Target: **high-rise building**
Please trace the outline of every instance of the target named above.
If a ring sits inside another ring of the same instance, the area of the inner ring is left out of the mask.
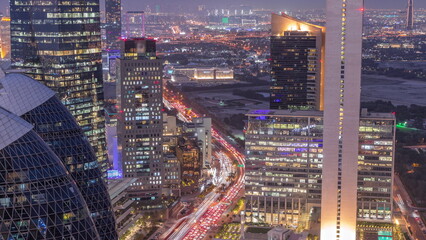
[[[392,224],[393,198],[393,180],[394,172],[395,142],[395,127],[396,125],[395,118],[392,114],[374,113],[368,113],[363,111],[361,115],[359,134],[358,173],[357,182],[358,182],[357,201],[357,218],[358,222],[376,222]],[[371,232],[367,234],[376,234],[375,239],[379,239],[371,224],[368,230],[362,229],[362,227],[358,227],[358,231]],[[361,239],[371,239],[366,237]]]
[[[155,200],[160,197],[161,187],[163,180],[163,145],[162,90],[163,61],[156,57],[156,40],[140,38],[141,39],[127,39],[122,42],[122,56],[118,61],[117,79],[118,121],[117,131],[119,148],[121,159],[121,170],[124,177],[138,178],[137,182],[133,183],[129,190],[131,197],[138,198],[142,200]]]
[[[113,240],[117,239],[114,216],[106,186],[95,155],[91,146],[87,138],[73,117],[57,97],[53,91],[44,86],[40,83],[22,74],[9,74],[0,79],[0,84],[3,88],[0,94],[0,106],[17,115],[34,126],[34,130],[50,147],[56,155],[63,163],[80,190],[83,198],[87,204],[90,214],[94,221],[101,239],[106,240]]]
[[[410,30],[414,29],[414,0],[408,0],[407,12],[407,16],[406,23],[407,30]]]
[[[105,3],[106,25],[105,23],[106,37],[106,45],[107,49],[118,50],[120,50],[121,36],[121,25],[122,27],[121,18],[121,0],[106,0]]]
[[[0,60],[5,59],[10,59],[11,44],[10,41],[10,18],[5,16],[2,16],[0,20]]]
[[[305,227],[312,208],[321,206],[321,176],[323,156],[323,121],[322,112],[312,111],[268,110],[256,110],[248,113],[248,122],[246,134],[246,179],[245,187],[246,209],[246,222],[259,223],[263,222],[274,225],[297,226],[301,228]]]
[[[324,68],[323,59],[324,55],[325,33],[325,28],[304,22],[284,14],[280,15],[272,14],[271,56],[271,69],[272,83],[270,89],[270,109],[323,109]]]
[[[327,200],[321,204],[322,187],[327,188],[322,181],[322,172],[326,171],[323,166],[325,160],[323,152],[326,147],[324,140],[324,122],[323,111],[257,110],[249,113],[246,135],[246,222],[264,222],[275,225],[297,226],[300,230],[309,227],[309,222],[317,221],[319,209],[327,215]],[[391,114],[377,113],[369,113],[362,110],[359,128],[360,132],[356,146],[358,167],[352,170],[358,173],[357,186],[356,210],[358,222],[375,222],[379,225],[367,224],[369,229],[358,228],[358,232],[365,237],[357,239],[372,239],[365,236],[372,236],[378,239],[378,230],[374,231],[374,226],[383,226],[392,223],[392,190],[395,132],[395,116]]]
[[[29,123],[0,107],[0,190],[0,234],[0,239],[70,239],[83,240],[92,239],[96,240],[100,239],[86,205],[79,190],[61,162],[39,135],[32,130],[33,126]],[[0,95],[4,91],[0,86]]]
[[[101,53],[101,40],[99,8],[99,0],[87,0],[83,1],[73,0],[63,2],[20,0],[10,0],[12,61],[14,67],[28,70],[27,74],[55,91],[62,102],[70,111],[88,137],[103,171],[108,168],[106,151],[105,130],[105,122],[103,112],[103,87]]]
[[[361,61],[364,0],[327,0],[327,29],[325,61],[324,120],[324,153],[322,184],[322,201],[321,208],[327,210],[321,212],[321,239],[334,240],[356,240],[357,212],[357,180],[359,135],[361,80]]]

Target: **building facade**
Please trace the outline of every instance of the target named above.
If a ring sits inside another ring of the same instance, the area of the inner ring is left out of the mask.
[[[361,84],[361,64],[363,20],[364,0],[327,0],[327,30],[325,60],[325,70],[324,111],[324,153],[322,184],[322,208],[328,211],[322,211],[321,220],[321,239],[334,240],[356,240],[357,208],[357,180],[359,133]]]
[[[10,40],[10,18],[5,16],[1,16],[0,23],[0,60],[8,59],[10,60],[11,43]]]
[[[105,122],[103,112],[103,88],[101,52],[101,41],[99,0],[91,0],[81,1],[73,0],[62,2],[53,2],[45,0],[38,1],[24,0],[11,0],[10,4],[11,26],[11,55],[13,67],[28,70],[27,74],[55,91],[62,102],[69,110],[75,118],[89,139],[103,172],[108,168],[108,164],[106,152],[105,129]]]
[[[321,208],[322,212],[327,202],[323,203],[321,199],[323,190],[324,154],[325,145],[324,138],[324,121],[323,112],[317,111],[261,110],[249,112],[246,139],[246,222],[263,222],[273,225],[284,225],[290,227],[308,227],[310,222],[316,222],[319,217],[317,209]],[[361,115],[359,127],[360,132],[357,143],[357,166],[354,170],[358,175],[356,190],[356,210],[358,222],[367,222],[392,223],[392,188],[395,135],[395,116],[391,114],[368,113],[364,110]]]
[[[121,40],[121,25],[122,27],[121,18],[121,0],[106,0],[105,3],[106,22],[105,26],[106,34],[106,48],[112,50],[120,50],[121,44],[120,46]]]
[[[272,28],[271,43],[270,47],[271,51],[271,68],[272,84],[270,88],[270,109],[323,109],[322,95],[324,84],[324,66],[323,62],[325,38],[325,28],[320,26],[313,25],[296,19],[284,14],[280,15],[272,14]]]
[[[34,126],[34,130],[50,147],[65,166],[67,170],[79,189],[92,217],[101,239],[108,240],[114,240],[118,238],[115,227],[115,222],[110,200],[99,164],[87,138],[71,114],[56,96],[54,92],[33,79],[21,74],[9,74],[0,79],[0,83],[3,87],[3,94],[0,93],[0,106],[17,115]]]
[[[207,168],[211,166],[212,156],[212,135],[211,131],[212,127],[212,118],[201,117],[192,119],[192,123],[186,123],[184,126],[184,132],[189,133],[193,133],[198,140],[198,145],[201,151],[202,167]]]
[[[202,178],[202,161],[201,152],[195,138],[190,138],[183,137],[179,139],[178,144],[176,147],[176,153],[177,159],[180,163],[180,167],[181,191],[182,195],[190,195],[200,191],[200,189]]]
[[[163,61],[156,56],[155,40],[149,39],[128,39],[122,42],[122,57],[118,61],[118,81],[117,85],[118,115],[117,132],[119,148],[121,159],[121,170],[124,177],[138,178],[138,181],[132,185],[128,190],[132,192],[131,196],[143,200],[158,200],[161,192],[161,187],[163,183],[163,146],[162,89]]]
[[[312,208],[321,206],[321,177],[323,157],[323,118],[321,112],[302,111],[292,112],[285,110],[257,110],[248,114],[248,122],[246,134],[246,182],[245,186],[246,196],[246,222],[263,222],[274,225],[283,225],[291,227],[298,226],[306,226],[309,213]]]
[[[0,229],[0,235],[2,239],[74,239],[79,240],[100,239],[80,191],[57,156],[52,151],[46,143],[32,130],[33,126],[17,116],[0,107],[0,165],[0,210],[1,214]],[[2,90],[0,87],[0,95]]]

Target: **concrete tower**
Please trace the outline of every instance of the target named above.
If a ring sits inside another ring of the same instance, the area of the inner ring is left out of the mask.
[[[322,195],[321,240],[356,240],[357,201],[358,134],[359,134],[360,110],[361,66],[362,38],[363,0],[327,0],[327,31],[325,61],[324,130],[324,150]]]

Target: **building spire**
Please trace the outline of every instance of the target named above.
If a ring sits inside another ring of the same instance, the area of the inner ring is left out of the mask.
[[[407,19],[406,24],[407,30],[413,30],[414,28],[414,0],[408,0],[407,11]]]

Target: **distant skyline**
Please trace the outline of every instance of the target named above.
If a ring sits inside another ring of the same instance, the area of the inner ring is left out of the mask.
[[[248,5],[258,8],[269,8],[273,10],[288,9],[300,9],[325,8],[325,0],[300,0],[296,1],[292,0],[265,0],[261,1],[255,0],[234,0],[230,5],[229,0],[217,0],[213,1],[207,0],[179,0],[175,1],[167,0],[157,0],[155,4],[151,1],[147,0],[122,0],[123,4],[126,9],[144,9],[145,5],[150,4],[151,8],[155,5],[186,5],[195,7],[198,5],[203,4],[209,7],[216,7],[223,8],[241,5],[241,4]],[[368,8],[392,8],[399,9],[407,7],[407,0],[365,0],[366,6]],[[415,8],[426,8],[426,1],[422,0],[415,0]]]
[[[255,0],[234,0],[231,5],[229,0],[217,0],[213,1],[209,0],[158,0],[154,1],[150,0],[122,0],[124,11],[131,10],[145,10],[146,5],[150,5],[151,9],[154,9],[156,4],[168,11],[175,9],[187,10],[193,8],[195,9],[198,5],[206,5],[207,7],[222,8],[234,7],[242,4],[252,6],[255,8],[265,8],[277,11],[288,9],[290,10],[295,9],[304,9],[325,8],[325,0],[265,0],[261,1]],[[366,0],[366,8],[376,8],[399,9],[405,9],[407,5],[407,0]],[[10,0],[0,0],[0,12],[5,12]],[[426,1],[422,0],[414,0],[415,8],[426,8]],[[99,0],[102,2],[106,0]]]

